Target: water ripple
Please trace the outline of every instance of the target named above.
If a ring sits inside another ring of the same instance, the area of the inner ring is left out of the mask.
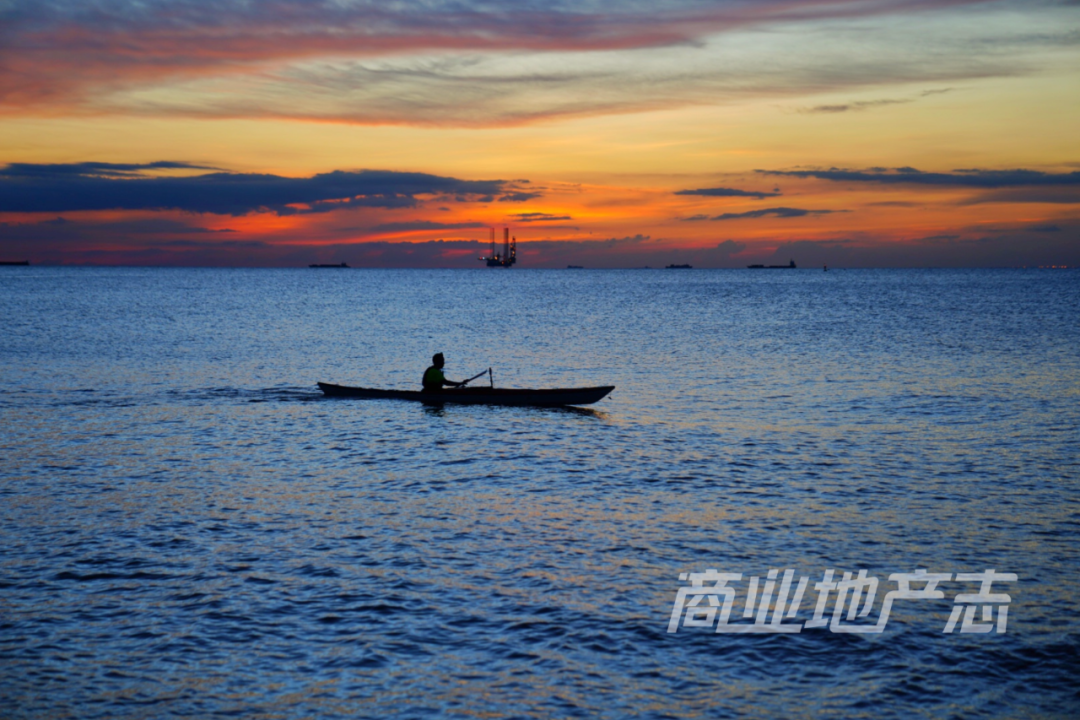
[[[0,291],[4,316],[38,318],[39,332],[1,338],[0,445],[0,714],[11,718],[178,717],[804,717],[1073,717],[1080,713],[1080,636],[1073,591],[1080,554],[1077,430],[1080,425],[1080,281],[1070,273],[933,271],[761,274],[730,272],[354,272],[317,277],[303,272],[33,268],[38,282]],[[880,579],[919,567],[938,572],[1015,571],[1007,635],[944,635],[952,599],[897,605],[885,634],[862,637],[809,629],[798,635],[720,635],[698,627],[666,633],[679,573],[714,568],[760,576],[775,567],[818,578],[825,569],[867,570]],[[323,398],[313,382],[412,387],[433,351],[446,351],[454,379],[494,365],[496,382],[505,386],[616,385],[616,392],[593,409],[480,408]]]

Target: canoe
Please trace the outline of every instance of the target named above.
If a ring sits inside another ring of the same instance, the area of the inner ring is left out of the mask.
[[[392,399],[416,401],[432,404],[442,404],[446,403],[552,407],[591,404],[599,401],[613,390],[615,386],[605,386],[578,388],[534,389],[517,389],[474,387],[448,389],[438,392],[392,390],[344,386],[319,382],[318,387],[329,397],[346,397],[376,399]]]

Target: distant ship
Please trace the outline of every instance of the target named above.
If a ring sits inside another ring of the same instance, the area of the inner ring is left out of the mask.
[[[792,259],[788,265],[768,265],[768,266],[761,264],[747,265],[748,269],[796,269],[796,264]]]
[[[567,269],[583,269],[583,266],[577,265],[569,265],[568,264]]]
[[[308,266],[311,268],[350,268],[345,262],[338,264],[312,264]]]
[[[0,261],[0,266],[27,266],[30,264],[29,261]]]
[[[495,233],[494,228],[490,228],[491,236],[491,250],[489,255],[480,257],[480,261],[486,261],[487,267],[503,267],[510,268],[516,261],[516,238],[510,237],[508,228],[504,228],[504,246],[502,255],[495,252]]]
[[[666,269],[692,269],[692,265],[688,264],[673,264],[666,266]]]

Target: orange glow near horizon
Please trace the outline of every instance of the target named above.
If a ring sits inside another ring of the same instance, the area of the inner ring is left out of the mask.
[[[982,14],[963,1],[939,11],[911,12],[886,2],[871,14],[818,18],[811,2],[805,18],[778,20],[767,7],[709,11],[695,23],[638,17],[608,37],[577,35],[555,15],[549,37],[488,38],[483,43],[448,27],[430,36],[407,34],[408,16],[386,37],[369,36],[352,51],[347,40],[364,19],[338,39],[315,26],[291,48],[277,48],[262,27],[160,26],[110,54],[108,40],[89,44],[90,30],[61,23],[34,36],[42,43],[75,38],[59,62],[70,70],[64,78],[42,63],[0,95],[0,125],[5,139],[0,182],[21,195],[0,208],[0,254],[47,263],[290,265],[331,258],[364,263],[470,266],[460,242],[486,244],[489,227],[511,227],[521,245],[522,267],[574,264],[619,267],[691,259],[699,266],[737,266],[797,252],[832,265],[1078,264],[1080,257],[1080,145],[1074,126],[1080,111],[1080,64],[1071,45],[1030,38],[1051,37],[1079,13],[1068,8]],[[131,179],[200,177],[209,189],[198,202],[165,193],[131,202],[115,190]],[[335,190],[327,173],[390,172],[387,188],[358,194]],[[1014,32],[1018,34],[1001,57],[971,59],[965,44]],[[847,40],[853,22],[880,42],[881,61]],[[241,186],[258,179],[300,189],[270,193],[264,201]],[[238,42],[218,52],[203,52],[206,33],[232,36]],[[939,39],[932,63],[910,48],[925,36]],[[59,163],[80,176],[43,180]],[[214,192],[236,199],[231,209],[215,209]],[[415,245],[407,258],[387,250],[395,242]],[[407,184],[409,174],[420,174],[431,189]],[[165,66],[187,57],[183,72]],[[183,167],[146,167],[164,160]],[[102,175],[86,163],[105,163]]]

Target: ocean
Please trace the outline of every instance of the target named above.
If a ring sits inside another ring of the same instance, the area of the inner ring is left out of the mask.
[[[0,267],[0,716],[7,718],[379,718],[1078,717],[1080,671],[1080,272],[1060,270],[317,270],[36,267]],[[488,368],[497,387],[616,386],[611,396],[585,409],[528,409],[323,398],[315,382],[415,390],[433,352],[445,353],[447,377],[458,381]]]

